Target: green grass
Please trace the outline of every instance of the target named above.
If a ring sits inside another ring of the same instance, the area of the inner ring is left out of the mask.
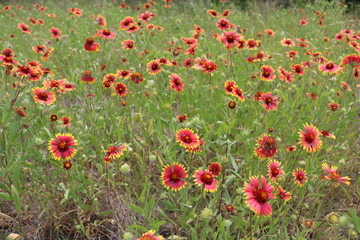
[[[133,234],[127,239],[136,239],[149,230],[170,239],[277,239],[356,239],[359,234],[359,176],[358,145],[359,79],[355,79],[352,68],[349,64],[338,74],[324,74],[317,69],[320,64],[311,61],[303,76],[295,75],[294,82],[288,83],[280,80],[277,70],[280,66],[291,73],[291,65],[311,60],[311,55],[305,53],[311,49],[338,65],[347,54],[360,54],[344,40],[338,41],[333,37],[342,30],[349,29],[360,32],[359,19],[337,2],[320,1],[312,4],[303,2],[296,8],[279,8],[272,4],[259,3],[242,10],[239,5],[229,1],[225,4],[206,1],[174,1],[171,8],[164,8],[164,2],[159,0],[150,10],[120,9],[119,2],[105,1],[39,1],[47,9],[42,13],[29,2],[14,2],[2,4],[0,9],[9,4],[12,9],[0,12],[0,50],[12,48],[20,65],[35,60],[53,72],[53,76],[44,74],[39,81],[30,81],[15,74],[16,66],[10,73],[4,65],[0,69],[1,110],[0,118],[0,212],[6,215],[11,224],[6,224],[0,215],[0,235],[3,239],[11,233],[17,233],[24,239],[126,239],[124,232]],[[286,202],[279,198],[268,200],[274,212],[268,217],[257,217],[246,204],[243,188],[252,176],[266,176],[268,159],[259,159],[254,153],[257,139],[266,133],[276,139],[278,152],[271,158],[279,161],[285,173],[282,179],[271,183],[274,187],[280,185],[292,194],[292,199]],[[261,40],[258,50],[240,49],[227,50],[213,35],[223,33],[215,26],[217,19],[206,13],[210,8],[222,14],[223,10],[230,9],[229,21],[240,28],[244,39]],[[53,159],[48,148],[48,142],[58,133],[71,133],[78,142],[70,170],[63,169],[62,161]],[[64,94],[55,92],[57,100],[51,106],[35,102],[32,88],[41,87],[45,79],[65,79],[77,88]],[[305,123],[313,124],[321,131],[327,130],[337,138],[323,138],[323,146],[318,152],[308,153],[298,144],[299,134]],[[103,89],[103,76],[121,69],[142,73],[145,80],[137,85],[129,79],[116,79],[127,86],[127,95],[121,98],[111,89]],[[182,163],[188,170],[187,186],[176,193],[163,187],[161,179],[164,165]],[[203,188],[195,185],[193,176],[198,169],[206,169],[211,162],[219,162],[222,168],[216,192],[205,192]],[[157,15],[147,23],[163,26],[163,31],[142,29],[130,34],[119,29],[119,22],[127,16],[137,18],[139,12],[150,11]],[[205,141],[200,153],[189,153],[176,142],[176,131],[189,127]],[[107,23],[106,28],[116,33],[116,38],[108,40],[94,37],[101,47],[97,53],[84,50],[84,42],[102,28],[94,19],[99,15],[105,16]],[[206,57],[218,65],[218,69],[211,75],[193,68],[184,68],[182,62],[188,58]],[[338,166],[340,176],[350,176],[351,184],[334,187],[329,180],[321,180],[326,174],[321,163]],[[195,23],[205,30],[198,39],[199,46],[194,56],[183,54],[187,48],[180,37],[192,37]],[[277,110],[267,111],[252,97],[258,91],[271,93],[279,99]],[[163,66],[163,70],[155,76],[146,71],[147,62],[161,57],[178,62],[180,66]],[[129,149],[119,158],[105,164],[106,148],[127,143]],[[225,94],[224,85],[227,80],[234,80],[247,99],[242,103],[234,96]],[[168,75],[178,73],[185,87],[181,93],[170,90]],[[30,48],[42,44],[55,49],[46,62]],[[279,42],[284,38],[308,40],[309,47],[283,47]],[[292,174],[297,167],[306,170],[308,180],[301,188],[295,183]],[[274,67],[276,79],[270,82],[260,81],[263,64]],[[269,60],[252,63],[245,61],[248,56],[256,55],[260,50],[272,56]],[[96,81],[91,86],[81,82],[84,70],[90,70]],[[59,117],[70,116],[71,124],[63,127],[60,121],[52,122],[49,117],[54,114]],[[122,42],[127,39],[134,40],[136,49],[128,51],[122,48]],[[61,37],[57,40],[52,38],[49,31],[52,26],[61,30]],[[17,28],[17,23],[26,23],[32,31],[29,35]],[[68,8],[82,8],[82,17],[69,14]],[[13,108],[26,107],[27,118],[20,117]],[[285,53],[290,50],[299,51],[294,60],[290,60]],[[31,25],[29,17],[43,20],[45,24]],[[328,104],[334,102],[340,104],[338,111],[331,111]],[[316,10],[326,14],[321,27]],[[189,118],[181,124],[176,118],[183,113]],[[308,18],[309,25],[302,26],[297,22],[304,17]],[[224,207],[228,204],[234,205],[235,211],[229,214]],[[329,221],[329,214],[335,214],[341,223]],[[277,34],[273,37],[267,36],[264,29],[271,29]],[[232,100],[237,102],[236,109],[230,109],[227,103]],[[348,83],[352,91],[343,90],[341,81]],[[306,93],[317,93],[318,99],[313,101]],[[286,147],[297,145],[297,151],[287,152]],[[313,227],[307,228],[304,220],[313,220]],[[145,1],[128,4],[143,7]],[[208,216],[202,211],[207,208],[213,212]],[[130,165],[130,171],[126,174],[124,164]],[[183,50],[177,55],[174,51],[178,46]],[[86,97],[89,93],[96,95],[92,98]],[[54,19],[47,14],[57,14]]]

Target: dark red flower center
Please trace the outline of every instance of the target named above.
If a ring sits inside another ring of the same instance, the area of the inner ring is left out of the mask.
[[[224,21],[221,21],[220,25],[223,27],[224,27],[228,24]]]
[[[270,72],[266,71],[264,71],[263,74],[264,77],[266,78],[270,76]]]
[[[276,140],[272,137],[268,136],[268,138],[267,136],[263,143],[264,144],[264,148],[269,149],[270,149],[274,148],[276,144]]]
[[[213,181],[214,180],[212,175],[209,173],[203,173],[200,178],[202,182],[204,182],[206,184],[211,184]]]
[[[108,155],[113,154],[117,151],[117,147],[112,146],[107,149],[107,153]]]
[[[91,45],[95,42],[94,41],[92,38],[88,38],[86,41],[86,44]]]
[[[63,141],[61,141],[58,145],[59,151],[64,152],[68,150],[68,143]]]
[[[290,40],[286,40],[285,43],[285,44],[290,45],[291,43],[291,41]]]
[[[227,35],[227,41],[230,42],[234,42],[234,36],[233,35],[229,35],[228,37]]]
[[[132,48],[133,47],[133,43],[129,43],[127,44],[128,48]]]
[[[85,72],[84,70],[83,76],[88,77],[92,75],[90,74],[92,74],[90,70],[86,70]]]
[[[154,70],[154,71],[159,69],[159,65],[157,63],[153,63],[155,64],[152,64],[151,69]]]
[[[312,143],[316,138],[315,134],[313,133],[307,133],[305,137],[305,141],[309,143]]]
[[[181,84],[179,83],[181,83],[179,79],[174,79],[173,81],[176,86],[177,84],[177,86]]]
[[[277,168],[273,168],[272,170],[271,168],[271,175],[275,177],[279,174],[279,170]]]
[[[191,139],[189,135],[183,135],[181,139],[182,139],[182,141],[186,143],[190,143],[191,141]]]
[[[181,180],[180,179],[180,177],[175,173],[174,172],[171,176],[171,180],[174,182]]]
[[[38,92],[38,98],[41,100],[46,101],[48,98],[48,94],[44,92],[40,92],[39,94]]]
[[[297,178],[299,181],[303,180],[303,176],[302,175],[298,175]]]
[[[103,35],[109,36],[110,35],[110,31],[107,29],[103,29],[102,34],[103,32]]]
[[[330,173],[330,177],[332,180],[336,180],[339,179],[340,176],[339,175],[337,172],[332,172]]]
[[[251,42],[248,42],[249,47],[253,47],[257,44],[253,41],[249,41]]]
[[[265,100],[265,101],[267,104],[271,104],[273,101],[272,97],[267,97]]]
[[[326,69],[330,70],[334,68],[334,64],[333,63],[329,63],[327,64],[326,65]]]
[[[254,198],[255,198],[257,202],[262,203],[260,204],[267,202],[268,200],[268,193],[263,189],[257,189],[254,194]]]

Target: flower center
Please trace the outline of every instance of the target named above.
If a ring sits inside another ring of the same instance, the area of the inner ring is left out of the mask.
[[[334,68],[334,64],[333,63],[330,63],[326,64],[326,69],[329,69],[330,70]]]
[[[234,40],[234,36],[232,35],[228,36],[227,37],[227,41],[229,42],[233,42]]]
[[[264,203],[268,201],[268,195],[264,189],[257,189],[254,194],[254,198],[255,198],[257,202],[262,203]]]
[[[191,141],[190,136],[186,135],[182,137],[182,140],[187,143],[190,143],[190,139]]]
[[[65,142],[60,142],[58,146],[59,147],[59,151],[63,152],[67,150],[68,150],[68,144]]]
[[[102,33],[107,36],[111,35],[110,34],[110,31],[107,29],[103,29]]]
[[[331,172],[330,174],[330,178],[333,180],[335,180],[339,179],[339,174],[336,172]]]
[[[180,178],[176,173],[173,173],[171,176],[171,180],[174,182],[178,181]]]
[[[95,42],[94,41],[92,38],[88,38],[86,41],[86,44],[91,45]]]
[[[279,173],[279,171],[276,167],[275,169],[272,169],[272,175],[276,177]]]
[[[219,24],[223,27],[225,27],[227,25],[225,21],[223,21]]]
[[[38,94],[38,98],[41,100],[45,101],[49,98],[48,97],[47,93],[42,92]]]
[[[308,133],[305,137],[305,141],[311,143],[316,139],[314,138],[316,138],[314,133]]]
[[[201,181],[205,183],[206,184],[211,184],[213,181],[213,176],[211,174],[207,173],[203,173],[201,176]]]
[[[158,63],[157,65],[156,63],[152,65],[151,68],[153,70],[157,70],[158,68]]]
[[[267,97],[265,100],[266,103],[269,104],[273,102],[273,99],[271,97]]]
[[[265,77],[269,77],[270,76],[270,72],[266,71],[263,73],[264,78]]]

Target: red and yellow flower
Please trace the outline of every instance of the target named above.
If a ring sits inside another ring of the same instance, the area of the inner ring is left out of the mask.
[[[164,166],[163,171],[161,178],[162,178],[162,182],[165,187],[174,191],[178,191],[184,187],[185,187],[187,183],[184,180],[188,177],[186,169],[183,165],[178,163],[173,163],[175,164]]]
[[[77,145],[77,140],[74,139],[73,135],[69,134],[70,133],[62,134],[59,133],[55,135],[55,139],[51,139],[48,144],[49,146],[48,148],[52,155],[54,159],[59,160],[65,161],[69,160],[73,158],[77,152],[77,149],[73,148]]]

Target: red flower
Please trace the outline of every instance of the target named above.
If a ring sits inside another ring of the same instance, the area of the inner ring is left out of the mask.
[[[281,40],[281,45],[288,47],[292,47],[295,46],[295,42],[290,39],[284,38],[285,39]]]
[[[217,27],[221,30],[226,30],[230,28],[231,26],[230,22],[226,19],[222,18],[218,20],[216,24]]]
[[[85,72],[84,70],[81,80],[82,82],[92,84],[95,82],[95,79],[91,76],[92,74],[90,70],[86,70]]]
[[[127,93],[127,88],[125,84],[121,83],[116,83],[114,87],[114,91],[117,93],[119,97],[122,97],[126,95]]]
[[[95,35],[95,36],[99,36],[104,39],[111,39],[115,38],[116,34],[107,29],[103,29],[98,31],[97,32]]]
[[[65,126],[69,125],[71,121],[71,118],[69,117],[63,117],[58,120],[63,121],[63,124],[61,125]]]
[[[270,66],[262,66],[262,71],[261,80],[266,81],[273,81],[275,79],[276,75],[272,73],[274,73],[274,72],[273,68]]]
[[[322,177],[322,179],[327,179],[332,181],[334,186],[336,187],[339,186],[340,183],[345,183],[346,185],[350,185],[349,179],[350,180],[352,179],[348,177],[341,177],[337,172],[337,167],[335,166],[330,167],[325,163],[323,163],[322,165],[323,169],[329,174],[326,176]]]
[[[183,165],[178,163],[174,163],[172,166],[168,165],[163,168],[162,178],[162,182],[165,187],[165,188],[169,188],[174,191],[178,191],[184,187],[186,186],[186,182],[183,180],[188,177],[186,169]]]
[[[275,160],[271,160],[273,161],[269,161],[268,166],[268,175],[271,180],[275,182],[276,182],[277,178],[281,177],[285,174],[281,167],[280,168],[281,163]]]
[[[217,190],[217,186],[218,182],[214,177],[214,176],[211,172],[207,170],[202,170],[200,169],[196,171],[193,177],[195,178],[195,184],[199,186],[204,186],[205,191],[210,192],[214,192]]]
[[[143,78],[142,74],[138,72],[135,72],[130,75],[130,79],[136,84],[140,83],[138,82],[143,82]]]
[[[215,177],[219,176],[219,175],[221,172],[222,167],[218,162],[215,162],[211,163],[208,167],[209,172],[211,172]]]
[[[60,37],[61,35],[61,31],[57,28],[53,28],[55,27],[52,28],[49,30],[51,34],[52,37],[56,39]]]
[[[305,170],[301,169],[298,169],[294,170],[292,174],[294,177],[295,182],[301,186],[303,186],[306,181],[307,183],[307,179]]]
[[[219,38],[222,43],[223,43],[226,48],[230,50],[232,47],[236,47],[240,45],[239,42],[241,40],[241,36],[237,33],[234,31],[230,31],[228,32],[224,32]]]
[[[32,90],[35,96],[34,97],[34,98],[36,102],[48,105],[50,105],[55,102],[56,98],[54,94],[50,91],[49,92],[45,89],[36,87],[37,88],[33,88]]]
[[[269,183],[267,183],[265,176],[261,176],[261,185],[260,187],[259,180],[257,177],[253,177],[249,179],[250,181],[249,183],[245,183],[244,188],[244,192],[247,199],[246,198],[246,203],[251,209],[253,211],[259,216],[268,216],[272,214],[272,208],[270,204],[267,202],[271,199],[274,199],[275,197],[272,193],[274,189],[272,185]]]
[[[322,141],[319,137],[321,133],[320,132],[315,126],[306,124],[303,126],[305,127],[305,131],[299,131],[299,143],[303,148],[305,150],[308,152],[315,152],[321,149],[322,145]]]
[[[124,144],[117,147],[115,146],[111,146],[106,149],[108,150],[104,150],[106,153],[106,157],[110,159],[115,159],[120,158],[123,154],[124,156],[124,152],[127,151],[127,146],[128,145]]]
[[[176,135],[177,141],[179,144],[185,148],[194,148],[198,147],[200,143],[200,139],[198,135],[193,132],[192,130],[188,129],[182,129],[178,131],[177,131]]]
[[[150,61],[147,65],[147,71],[150,73],[148,74],[155,75],[157,74],[162,70],[160,62],[157,60],[154,60]]]
[[[123,48],[127,50],[136,49],[134,45],[135,41],[130,40],[126,40],[122,42]]]
[[[49,146],[48,148],[52,155],[54,159],[59,160],[69,160],[73,158],[77,151],[78,150],[72,147],[77,146],[77,142],[72,135],[68,133],[66,134],[60,134],[60,133],[55,135],[56,137],[55,139],[51,139],[49,142]]]
[[[291,198],[291,193],[284,190],[284,188],[283,190],[281,186],[279,186],[276,188],[279,198],[280,198],[286,201],[290,200],[292,197]]]
[[[134,19],[131,17],[125,17],[120,23],[120,29],[123,30],[127,30],[129,27],[135,23]]]
[[[85,43],[84,46],[85,50],[92,52],[97,51],[99,51],[100,46],[99,43],[95,42],[92,38],[88,38]]]
[[[270,158],[274,156],[277,151],[277,144],[275,138],[272,137],[266,134],[264,134],[257,140],[257,144],[255,144],[259,147],[256,147],[254,152],[256,157],[261,158]]]
[[[183,82],[182,82],[180,77],[176,74],[172,74],[168,77],[172,78],[168,81],[170,81],[170,89],[171,89],[177,92],[182,92],[183,90]]]
[[[338,74],[341,69],[341,67],[337,65],[336,65],[332,62],[331,61],[323,65],[319,65],[319,70],[324,73],[335,74],[333,73]]]
[[[262,105],[266,111],[272,111],[277,109],[278,99],[276,96],[271,96],[273,95],[269,92],[265,93],[263,93],[260,97],[260,101],[265,102]]]

